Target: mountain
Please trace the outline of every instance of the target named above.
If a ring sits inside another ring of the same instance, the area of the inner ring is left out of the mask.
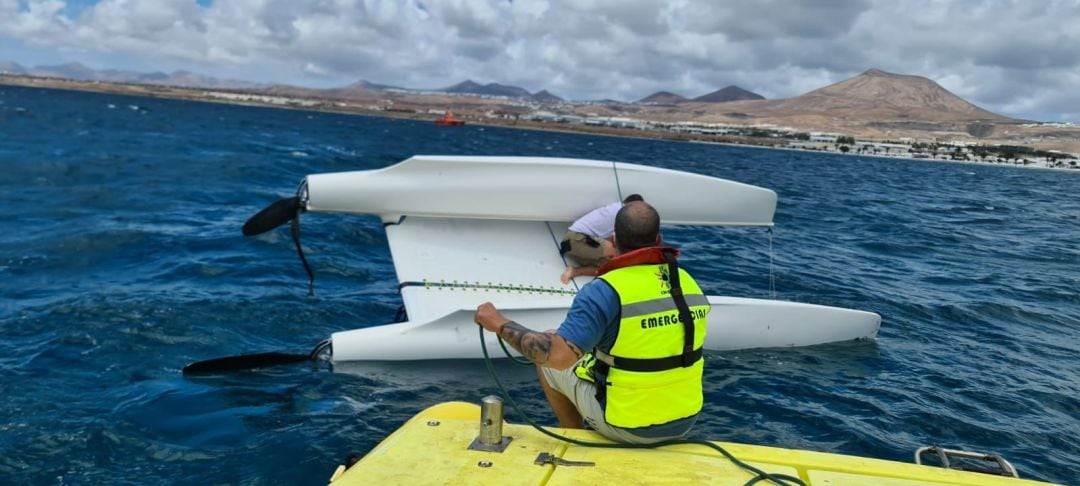
[[[322,89],[308,88],[282,84],[270,84],[247,90],[252,92],[270,96],[279,96],[297,98],[320,99],[356,99],[358,93],[368,93],[368,92],[357,90],[347,90],[346,88]]]
[[[532,95],[526,90],[520,87],[503,85],[496,83],[490,83],[486,85],[481,85],[470,80],[465,81],[457,84],[440,90],[448,93],[467,94],[494,96],[502,96],[514,98],[531,98]]]
[[[676,94],[665,91],[660,91],[639,100],[635,103],[642,104],[675,104],[687,101],[687,98]]]
[[[475,93],[483,89],[483,85],[476,83],[471,80],[467,80],[452,86],[436,90],[437,91],[464,93]]]
[[[526,90],[520,87],[503,85],[495,83],[490,83],[485,85],[479,94],[488,94],[498,96],[505,96],[515,98],[531,98],[531,94]]]
[[[241,81],[229,80],[225,80],[188,71],[183,70],[179,70],[168,74],[148,75],[134,82],[140,83],[165,85],[183,87],[194,87],[236,89],[257,87],[260,84]]]
[[[407,90],[400,87],[375,83],[365,80],[360,80],[356,82],[339,89],[352,90]]]
[[[718,103],[743,100],[762,100],[766,98],[756,93],[751,92],[734,85],[730,85],[719,90],[692,99],[691,101],[697,102]]]
[[[27,70],[25,68],[17,63],[13,62],[5,61],[0,61],[0,73],[19,74],[24,74]]]
[[[268,94],[293,97],[338,99],[355,101],[362,100],[371,101],[383,98],[390,95],[389,91],[400,91],[407,92],[411,90],[393,86],[374,83],[364,80],[360,80],[342,87],[325,89],[306,88],[288,85],[275,85],[262,90]]]
[[[96,71],[76,62],[52,66],[37,66],[26,71],[28,74],[36,76],[73,79],[78,80],[88,81],[96,79]]]
[[[566,101],[564,99],[551,93],[546,90],[542,90],[538,92],[531,95],[531,99],[538,102],[543,103],[562,103]]]
[[[159,83],[169,77],[163,73],[158,72],[147,74],[113,69],[97,70],[76,62],[66,64],[47,66],[37,66],[28,70],[27,74],[37,76],[72,79],[83,81],[99,81],[125,83]]]
[[[158,73],[143,75],[127,82],[143,84],[153,84],[193,88],[243,89],[251,89],[265,86],[258,83],[217,78],[183,70],[179,70],[168,74]]]
[[[169,75],[159,72],[146,74],[137,72],[112,69],[96,70],[79,63],[76,62],[51,66],[36,66],[27,72],[32,75],[64,78],[85,81],[100,81],[124,83],[157,83],[167,79]]]
[[[852,78],[780,102],[769,110],[775,113],[800,114],[813,113],[881,120],[902,119],[929,121],[1011,121],[1012,119],[987,111],[964,100],[929,79],[919,76],[895,74],[875,69],[871,69]]]
[[[75,62],[66,64],[47,66],[37,66],[33,68],[24,70],[24,73],[34,76],[61,78],[83,81],[98,81],[118,83],[145,84],[165,85],[169,86],[235,89],[247,89],[263,86],[257,83],[221,79],[181,70],[168,74],[160,72],[144,73],[112,69],[96,70],[79,63]],[[2,70],[7,63],[2,63],[0,69]]]

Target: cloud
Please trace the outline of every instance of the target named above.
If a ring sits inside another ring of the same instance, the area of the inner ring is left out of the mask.
[[[695,97],[733,83],[772,98],[793,97],[873,68],[928,77],[984,108],[1010,115],[1076,119],[1080,110],[1072,93],[1080,63],[1074,47],[1080,44],[1080,1],[1012,2],[993,0],[934,1],[840,0],[793,2],[782,0],[669,0],[449,0],[425,2],[413,0],[231,0],[206,3],[189,0],[109,0],[69,2],[58,0],[0,0],[0,43],[26,46],[27,58],[10,60],[32,65],[43,49],[69,61],[95,60],[98,68],[142,65],[154,70],[186,69],[222,77],[318,86],[344,85],[360,79],[419,88],[443,87],[465,79],[518,85],[535,92],[542,88],[573,99],[639,99],[661,89]]]
[[[836,39],[849,30],[857,17],[871,6],[866,0],[834,0],[811,2],[793,2],[785,0],[734,0],[721,2],[702,2],[685,6],[687,28],[700,32],[721,34],[734,42],[752,42],[791,38],[807,40],[821,40]]]

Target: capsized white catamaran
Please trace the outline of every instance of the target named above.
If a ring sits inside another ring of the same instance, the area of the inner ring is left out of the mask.
[[[777,194],[771,190],[703,175],[626,163],[562,158],[450,156],[416,156],[392,166],[374,170],[307,175],[296,196],[274,203],[245,223],[244,234],[259,234],[292,220],[295,228],[300,211],[375,214],[383,220],[402,295],[405,319],[400,322],[334,333],[328,341],[333,361],[454,359],[483,357],[472,315],[479,304],[492,300],[508,317],[536,330],[556,328],[562,321],[578,288],[592,278],[579,276],[571,286],[561,285],[559,278],[567,263],[559,253],[559,243],[570,223],[590,210],[638,192],[657,209],[665,225],[772,226]],[[709,295],[712,306],[705,349],[714,350],[801,346],[876,337],[881,317],[871,312],[793,302]],[[212,366],[184,371],[211,371],[222,367],[259,365],[258,359],[239,362],[210,361]],[[496,345],[497,336],[485,332],[488,345]],[[279,359],[271,353],[264,354],[270,365]],[[693,269],[692,254],[684,264]]]

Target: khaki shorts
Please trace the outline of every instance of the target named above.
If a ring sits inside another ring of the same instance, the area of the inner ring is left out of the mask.
[[[636,436],[626,430],[609,425],[605,420],[604,411],[595,397],[596,385],[589,381],[581,379],[575,372],[576,364],[564,370],[559,370],[542,366],[540,367],[549,385],[553,388],[567,397],[574,405],[585,421],[588,426],[605,437],[617,442],[640,444],[654,443],[679,437],[669,437],[649,438]]]
[[[563,240],[563,246],[568,245],[570,249],[563,254],[571,257],[582,266],[599,266],[607,260],[604,254],[604,248],[608,243],[597,240],[585,234],[573,231],[568,231]]]

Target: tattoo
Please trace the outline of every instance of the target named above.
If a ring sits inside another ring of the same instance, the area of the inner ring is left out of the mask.
[[[527,333],[531,332],[530,330],[513,321],[509,321],[500,328],[498,333],[501,338],[512,346],[520,351],[521,339]]]
[[[504,340],[535,364],[543,364],[547,362],[550,356],[553,335],[533,331],[511,320],[501,327],[499,334]]]

